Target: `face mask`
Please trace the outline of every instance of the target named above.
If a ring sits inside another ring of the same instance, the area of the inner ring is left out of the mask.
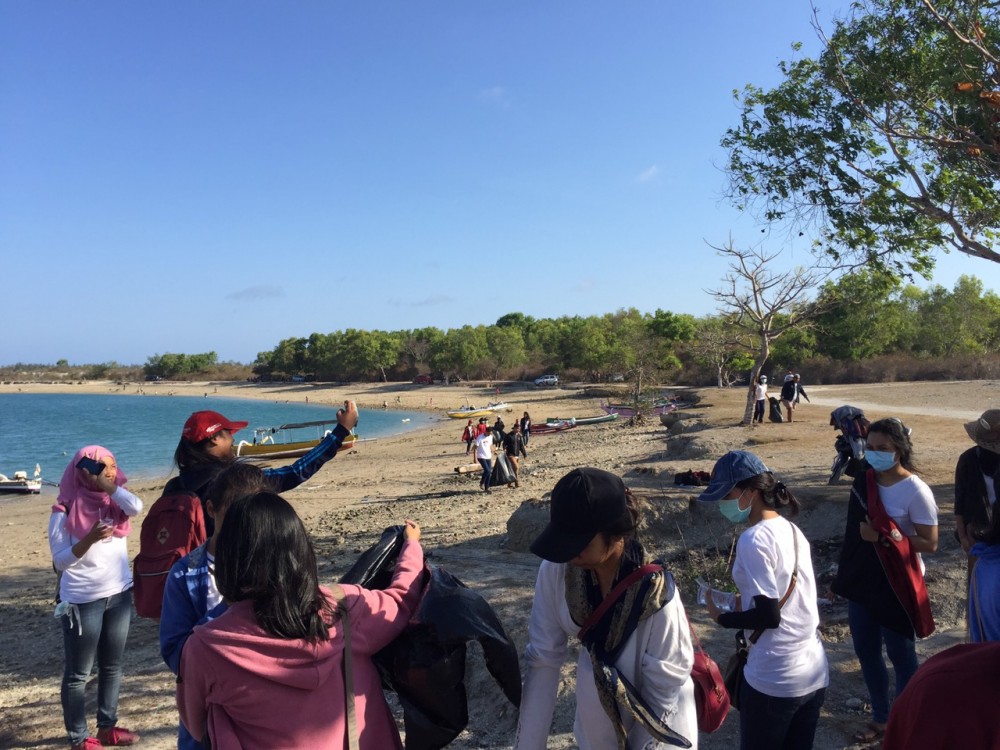
[[[865,458],[870,466],[877,472],[884,472],[890,470],[896,463],[896,456],[895,452],[867,450],[865,453]]]
[[[739,507],[740,502],[745,492],[735,499],[724,499],[719,502],[719,508],[720,512],[723,516],[734,524],[743,522],[749,517],[752,506],[752,502],[745,510]]]

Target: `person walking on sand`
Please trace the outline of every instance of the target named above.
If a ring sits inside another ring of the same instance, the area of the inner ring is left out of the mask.
[[[809,398],[800,382],[800,375],[794,374],[791,380],[786,379],[782,386],[781,393],[781,401],[785,408],[786,412],[786,422],[792,422],[792,416],[800,397],[804,397],[808,402]]]
[[[504,450],[514,472],[514,482],[512,483],[514,487],[519,487],[519,454],[527,459],[526,449],[520,431],[520,427],[519,422],[515,421],[511,430],[503,439]]]
[[[474,445],[476,450],[476,457],[478,462],[482,468],[483,472],[480,484],[480,488],[484,489],[486,493],[490,493],[490,481],[492,470],[492,466],[494,435],[489,429],[485,429],[481,434],[477,435],[474,441]]]
[[[529,412],[525,411],[519,422],[522,436],[525,446],[527,446],[529,442],[532,422]]]
[[[469,419],[463,431],[461,439],[466,443],[466,456],[471,452],[472,445],[477,435],[477,428],[473,423],[472,419]]]

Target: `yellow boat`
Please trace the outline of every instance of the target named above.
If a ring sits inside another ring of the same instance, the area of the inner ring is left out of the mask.
[[[265,460],[303,456],[318,445],[330,430],[326,430],[322,436],[306,440],[275,442],[274,435],[284,431],[312,427],[321,427],[329,425],[336,425],[336,422],[322,421],[286,424],[275,428],[256,428],[253,442],[242,440],[233,445],[234,454],[239,457]],[[357,435],[353,433],[346,437],[341,446],[340,450],[354,447],[358,439]]]
[[[503,411],[509,409],[509,404],[505,402],[494,403],[490,402],[486,408],[479,408],[468,406],[461,409],[449,411],[446,412],[447,416],[457,419],[466,418],[491,417],[497,412]]]

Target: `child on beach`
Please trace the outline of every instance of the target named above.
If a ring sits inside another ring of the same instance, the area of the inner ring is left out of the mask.
[[[59,573],[59,603],[55,610],[63,633],[65,663],[60,694],[64,721],[72,750],[95,750],[102,747],[131,745],[138,741],[139,735],[117,725],[123,658],[132,612],[132,581],[126,539],[131,530],[130,519],[142,512],[143,502],[123,487],[127,480],[110,451],[95,444],[78,450],[68,464],[59,483],[58,501],[52,508],[48,536],[54,566]],[[96,658],[98,669],[96,738],[88,735],[85,690]]]
[[[219,472],[236,460],[233,451],[233,434],[248,425],[247,421],[231,421],[216,411],[200,411],[192,414],[185,423],[174,456],[180,474],[170,480],[164,489],[164,494],[190,492],[202,498],[206,488]],[[292,489],[308,480],[328,461],[336,455],[343,441],[357,424],[358,412],[354,401],[344,401],[344,407],[337,412],[337,427],[311,450],[292,464],[280,467],[264,469],[264,474],[270,482],[270,489],[279,493]],[[212,536],[214,523],[209,515],[206,519],[206,534]]]
[[[165,586],[159,634],[161,656],[174,674],[179,672],[183,647],[196,625],[212,620],[227,609],[217,587],[214,574],[216,546],[226,511],[234,501],[269,488],[268,480],[261,469],[249,463],[236,462],[223,469],[207,488],[204,497],[208,516],[214,519],[215,532],[206,542],[175,563],[170,572]],[[178,750],[200,750],[204,746],[188,732],[181,722],[178,728]]]

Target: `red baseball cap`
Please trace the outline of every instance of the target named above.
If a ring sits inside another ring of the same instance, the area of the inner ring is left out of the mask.
[[[199,411],[192,414],[185,423],[182,432],[182,438],[191,443],[197,443],[212,437],[223,429],[235,432],[248,426],[248,421],[231,421],[216,411]]]

